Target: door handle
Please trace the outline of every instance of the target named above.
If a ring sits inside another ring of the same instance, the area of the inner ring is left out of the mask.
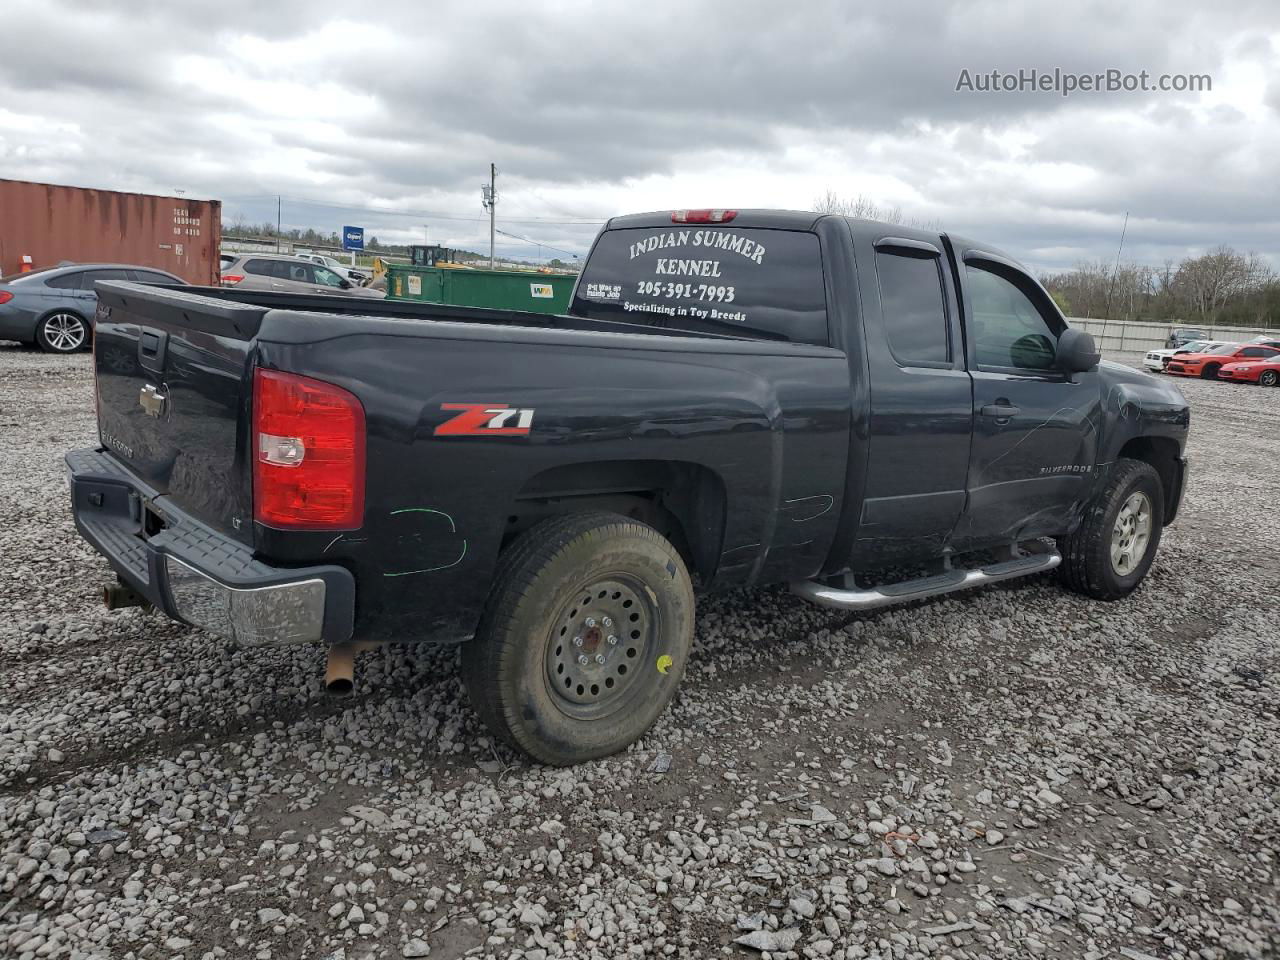
[[[980,411],[983,416],[991,417],[1001,421],[1006,421],[1021,412],[1020,408],[1011,404],[1006,400],[1002,398],[993,404],[984,405]]]

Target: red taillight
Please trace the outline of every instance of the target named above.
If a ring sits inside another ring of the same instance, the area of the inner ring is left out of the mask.
[[[227,286],[233,286],[243,281],[245,277],[242,275],[228,274],[221,274],[221,284]]]
[[[254,515],[257,522],[274,528],[350,530],[359,528],[363,522],[365,474],[365,418],[362,403],[351,393],[334,385],[303,376],[258,368],[255,372],[253,399]]]
[[[12,300],[14,295],[8,291],[0,291],[0,304],[2,304]]]
[[[737,210],[713,209],[674,210],[670,216],[673,223],[724,223],[733,220],[737,214]]]

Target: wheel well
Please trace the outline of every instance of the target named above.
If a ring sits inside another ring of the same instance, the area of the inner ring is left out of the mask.
[[[613,511],[654,527],[674,544],[691,570],[704,584],[713,579],[721,550],[725,526],[726,498],[724,483],[716,472],[702,465],[681,461],[599,461],[559,466],[535,475],[521,488],[508,513],[503,546],[520,533],[547,517],[596,510]]]
[[[1173,439],[1158,437],[1138,437],[1128,441],[1119,452],[1119,457],[1143,461],[1152,466],[1160,477],[1165,503],[1165,524],[1169,523],[1172,518],[1171,514],[1177,501],[1178,486],[1181,482],[1177,443]]]

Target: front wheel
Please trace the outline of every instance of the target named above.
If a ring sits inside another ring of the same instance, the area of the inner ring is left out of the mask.
[[[1063,560],[1059,568],[1060,578],[1069,589],[1101,600],[1116,600],[1128,595],[1141,583],[1151,566],[1162,535],[1164,510],[1163,489],[1159,476],[1151,465],[1141,461],[1123,458],[1115,463],[1103,489],[1099,491],[1076,532],[1058,541]]]
[[[643,735],[670,702],[681,679],[692,644],[695,598],[683,559],[669,541],[652,528],[615,514],[591,513],[549,519],[525,532],[502,555],[479,630],[462,648],[462,677],[476,712],[495,734],[543,763],[568,765],[616,753]]]
[[[1261,372],[1258,381],[1261,386],[1272,387],[1276,386],[1280,379],[1280,373],[1275,370],[1268,369]]]
[[[76,352],[86,344],[88,337],[88,327],[84,320],[76,314],[68,312],[58,312],[45,317],[39,324],[36,331],[36,340],[41,349],[46,352],[64,354]]]
[[[1202,379],[1213,380],[1218,379],[1219,365],[1211,364],[1203,368],[1201,375]]]

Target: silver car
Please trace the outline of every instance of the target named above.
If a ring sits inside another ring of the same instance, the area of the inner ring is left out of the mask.
[[[170,285],[184,284],[180,277],[159,269],[125,264],[69,264],[0,277],[0,340],[14,340],[38,345],[42,350],[52,353],[71,353],[89,346],[97,302],[94,284],[97,280],[121,280]]]
[[[222,269],[222,286],[244,289],[283,293],[338,295],[374,299],[385,299],[385,292],[360,287],[326,267],[293,256],[249,254],[240,256],[232,263]]]

